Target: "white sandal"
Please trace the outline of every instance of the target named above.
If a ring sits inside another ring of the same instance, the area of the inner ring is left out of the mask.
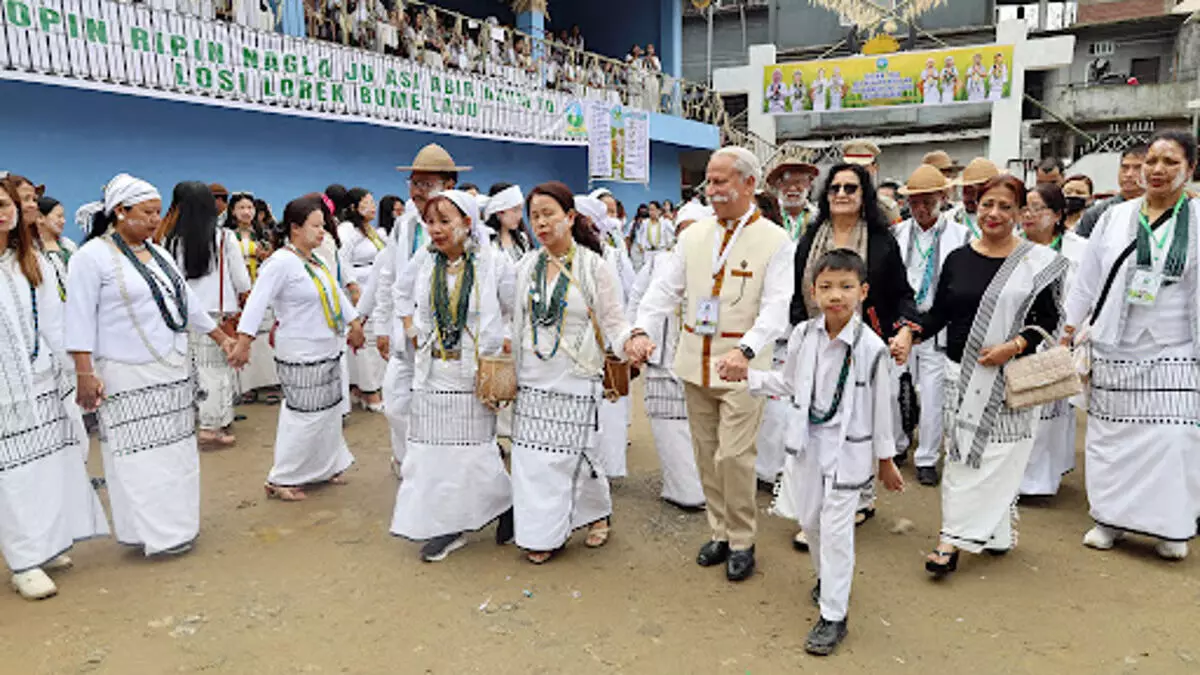
[[[42,600],[56,595],[58,590],[51,578],[40,568],[34,568],[24,572],[13,574],[11,581],[13,588],[27,600]]]

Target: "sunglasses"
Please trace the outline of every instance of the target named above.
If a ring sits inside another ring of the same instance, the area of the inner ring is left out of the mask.
[[[834,184],[830,185],[829,190],[830,195],[834,195],[841,193],[850,196],[854,195],[860,190],[860,184],[844,183],[842,184]]]

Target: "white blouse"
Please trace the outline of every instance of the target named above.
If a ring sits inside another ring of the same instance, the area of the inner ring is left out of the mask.
[[[382,249],[384,242],[382,236],[376,232],[379,242],[378,246],[352,223],[347,221],[340,224],[338,231],[342,246],[339,252],[344,276],[344,284],[355,283],[362,288],[366,287],[371,277],[373,267]]]
[[[339,336],[328,324],[320,293],[300,257],[289,249],[282,249],[272,254],[264,263],[257,281],[246,303],[238,327],[238,333],[255,336],[268,307],[273,309],[279,322],[276,337],[304,340],[320,340]],[[314,266],[312,270],[332,302],[331,293],[336,293],[345,324],[355,321],[359,315],[344,290],[334,281],[334,289],[329,289],[329,278],[334,274],[330,269],[328,275]]]
[[[187,280],[188,285],[199,299],[200,305],[209,313],[236,313],[239,307],[238,296],[251,290],[251,281],[246,262],[235,234],[226,228],[218,228],[215,237],[217,254],[224,258],[224,288],[222,293],[219,271],[220,271],[220,259],[213,259],[208,273],[201,277]],[[181,272],[185,269],[183,246],[178,246],[176,262]]]
[[[68,352],[92,353],[95,358],[137,365],[151,363],[172,353],[187,354],[187,337],[185,333],[175,333],[164,322],[149,285],[130,261],[105,236],[88,241],[72,258],[68,271],[66,321],[66,348]],[[217,326],[186,282],[182,288],[186,296],[188,329],[199,334],[207,334]],[[156,278],[169,311],[175,312],[178,305],[166,272],[153,260],[145,265]],[[166,250],[148,241],[147,246],[157,252],[168,267],[182,279],[182,275]]]

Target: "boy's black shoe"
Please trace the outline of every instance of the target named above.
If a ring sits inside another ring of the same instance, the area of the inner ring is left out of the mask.
[[[847,620],[837,621],[828,621],[822,616],[810,632],[806,640],[805,649],[809,654],[823,656],[831,654],[844,639],[848,633]]]
[[[931,487],[935,487],[939,485],[940,481],[939,473],[936,467],[917,467],[916,472],[916,476],[919,483],[924,486]]]

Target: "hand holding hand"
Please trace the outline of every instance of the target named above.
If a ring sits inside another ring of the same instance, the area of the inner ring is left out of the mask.
[[[360,321],[354,321],[350,326],[347,341],[350,347],[356,351],[365,345],[365,335]]]
[[[735,348],[729,351],[717,364],[717,371],[720,378],[725,381],[730,382],[741,382],[746,380],[748,376],[749,362],[745,355],[740,350]]]
[[[379,336],[376,340],[376,346],[379,353],[384,360],[390,359],[391,352],[390,337],[386,336]]]
[[[104,389],[103,382],[93,373],[81,373],[77,374],[76,400],[81,409],[86,412],[93,412],[97,410],[101,401],[104,397]]]
[[[889,340],[889,350],[897,365],[905,365],[910,354],[913,341],[913,337],[911,329],[906,326],[900,329],[895,336]]]
[[[1067,325],[1063,329],[1063,334],[1059,341],[1062,346],[1073,347],[1074,339],[1076,332],[1076,327]]]
[[[645,363],[652,354],[656,346],[650,338],[644,334],[638,334],[631,337],[625,344],[625,352],[628,359],[631,364],[636,366]]]

